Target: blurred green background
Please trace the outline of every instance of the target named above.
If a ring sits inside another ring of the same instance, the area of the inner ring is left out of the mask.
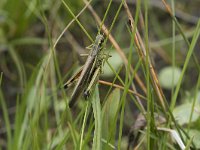
[[[0,111],[0,145],[1,149],[26,148],[30,148],[31,140],[29,142],[21,140],[21,144],[18,140],[31,136],[31,134],[25,136],[21,133],[21,128],[25,128],[24,124],[33,123],[29,118],[36,117],[38,127],[37,130],[38,135],[37,139],[41,141],[34,145],[33,149],[47,149],[52,147],[49,145],[48,136],[52,134],[59,123],[60,117],[65,108],[65,101],[61,98],[59,89],[61,82],[65,82],[80,66],[84,64],[85,59],[79,55],[88,52],[86,47],[92,44],[89,38],[75,20],[59,40],[54,48],[54,44],[65,28],[73,18],[64,4],[64,1],[76,16],[86,4],[81,0],[65,0],[61,1],[55,0],[0,0],[0,54],[1,92],[0,96],[1,100]],[[172,66],[173,62],[172,53],[173,45],[173,25],[172,20],[161,1],[157,0],[150,0],[148,3],[148,27],[150,52],[155,69],[158,72],[160,83],[169,102],[171,98],[171,91],[174,87],[171,83],[173,79],[176,85],[187,54],[188,48],[179,31],[175,28],[175,60],[177,68],[175,68],[175,77],[172,79]],[[176,17],[181,25],[186,37],[191,41],[200,15],[199,9],[200,5],[200,0],[183,0],[181,1],[175,1],[175,9]],[[186,71],[179,95],[178,104],[187,104],[180,111],[176,110],[177,114],[188,106],[188,99],[193,99],[199,73],[193,60],[191,60]],[[111,31],[112,34],[128,58],[129,48],[131,39],[129,34],[128,23],[128,18],[122,6],[122,8]],[[86,8],[78,19],[89,35],[94,39],[98,31],[98,25],[90,11]],[[130,107],[127,106],[125,115],[124,126],[123,135],[126,146],[129,131],[139,111],[134,109],[136,108],[132,101]],[[108,40],[105,51],[111,53],[112,57],[110,61],[114,69],[118,70],[124,63],[109,41]],[[109,0],[93,0],[91,4],[95,11],[102,19],[108,7]],[[119,0],[113,0],[109,11],[104,23],[108,28],[110,27],[121,1]],[[102,79],[112,82],[115,75],[106,65]],[[131,10],[132,15],[135,16],[136,6],[136,0],[127,0],[127,3]],[[144,36],[144,21],[140,15],[138,23],[139,32]],[[200,62],[199,38],[193,53]],[[108,88],[100,84],[100,97],[106,96]],[[133,58],[132,63],[136,64],[138,60],[138,56],[133,49]],[[41,97],[46,100],[41,103],[41,110],[38,112],[37,107]],[[123,66],[119,76],[125,77],[125,68]],[[70,143],[65,145],[65,149],[73,149]],[[42,124],[41,121],[43,116],[49,124]],[[142,0],[141,15],[144,15],[144,6]],[[68,99],[71,94],[71,89],[66,92]],[[198,121],[199,117],[195,117],[193,127]],[[78,114],[78,110],[72,110],[73,115]],[[138,71],[143,80],[142,69]],[[46,133],[41,133],[44,126]],[[42,142],[48,143],[46,148]],[[43,127],[39,128],[41,122]],[[27,122],[23,123],[26,117]],[[167,2],[171,5],[171,0]],[[47,139],[42,139],[43,135]],[[40,72],[42,74],[39,79]],[[36,90],[35,94],[32,90]],[[142,92],[139,87],[139,92]]]

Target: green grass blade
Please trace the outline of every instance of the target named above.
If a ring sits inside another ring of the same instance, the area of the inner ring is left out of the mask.
[[[95,122],[95,128],[93,142],[92,149],[95,150],[101,150],[102,148],[101,137],[102,139],[102,122],[101,107],[99,96],[99,94],[98,83],[95,88],[95,91],[92,97],[92,104],[94,116]]]
[[[26,83],[26,75],[24,67],[22,62],[16,51],[12,45],[9,45],[9,52],[15,64],[17,69],[20,82],[20,86],[23,87],[25,87]]]
[[[91,36],[90,36],[86,30],[82,25],[78,19],[76,17],[70,8],[64,0],[62,0],[62,2],[72,16],[76,21],[83,31],[87,36],[90,40],[92,43],[93,41],[93,40]]]
[[[12,141],[11,126],[9,116],[8,110],[7,108],[5,99],[3,93],[1,89],[2,83],[3,74],[1,71],[0,82],[0,107],[2,108],[3,114],[3,119],[5,123],[6,132],[7,138],[7,149],[11,149],[11,148],[12,144],[11,146]]]
[[[188,51],[185,61],[182,71],[180,78],[177,85],[173,96],[172,101],[170,105],[170,109],[173,110],[175,106],[177,98],[181,85],[184,75],[189,63],[189,61],[193,53],[194,48],[198,39],[200,32],[200,20],[199,20],[195,31],[194,34],[193,38]]]
[[[198,94],[198,93],[200,85],[200,74],[199,74],[196,86],[194,95],[194,99],[193,99],[191,111],[189,119],[188,128],[187,130],[189,131],[190,129],[192,119],[194,111],[195,111],[195,107],[197,100],[198,102],[198,96],[197,98]]]
[[[83,142],[84,138],[83,140],[84,135],[84,131],[87,124],[86,125],[86,120],[88,116],[88,108],[89,110],[88,106],[89,104],[88,103],[90,102],[87,102],[87,103],[84,116],[82,126],[81,133],[80,137],[81,136],[80,140],[79,144],[80,142],[80,148],[78,149],[83,150]]]

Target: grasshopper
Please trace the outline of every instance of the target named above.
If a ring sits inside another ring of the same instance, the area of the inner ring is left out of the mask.
[[[92,87],[96,82],[97,81],[102,69],[101,70],[103,63],[103,56],[102,51],[103,47],[102,47],[104,40],[104,39],[103,35],[99,34],[96,37],[95,41],[92,45],[92,46],[91,50],[83,67],[75,74],[64,84],[64,88],[66,88],[70,86],[71,83],[75,81],[79,78],[71,96],[70,102],[69,103],[69,107],[73,107],[74,105],[77,101],[81,94],[82,92],[86,100],[88,98],[90,94],[90,90]]]

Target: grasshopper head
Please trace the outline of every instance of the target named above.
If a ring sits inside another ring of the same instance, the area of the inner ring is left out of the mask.
[[[100,34],[98,35],[97,36],[95,42],[96,45],[102,45],[102,44],[104,41],[104,36]]]

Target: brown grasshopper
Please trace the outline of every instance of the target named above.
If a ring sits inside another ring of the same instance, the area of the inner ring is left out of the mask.
[[[81,94],[82,92],[86,100],[88,98],[90,94],[90,90],[94,84],[95,84],[98,79],[99,75],[101,72],[104,58],[103,57],[102,51],[103,47],[102,47],[104,40],[104,39],[103,35],[99,34],[96,37],[95,41],[92,45],[92,47],[89,55],[83,67],[75,74],[64,84],[64,88],[70,87],[69,86],[70,84],[75,81],[79,78],[72,94],[71,97],[69,104],[69,107],[72,107],[77,101]]]

